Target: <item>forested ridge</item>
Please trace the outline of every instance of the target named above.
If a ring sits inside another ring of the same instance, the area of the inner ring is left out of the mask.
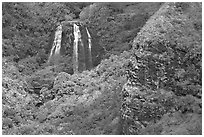
[[[65,3],[45,2],[27,2],[22,3],[18,2],[2,2],[2,135],[98,135],[102,134],[109,135],[185,135],[202,135],[202,3],[194,2],[189,3],[177,2],[171,3],[127,2],[107,2],[103,3],[83,2],[69,2]],[[93,57],[93,68],[79,73],[74,73],[73,68],[73,57],[71,49],[66,50],[64,55],[58,60],[57,64],[49,64],[48,61],[51,50],[53,44],[54,34],[57,24],[62,21],[80,21],[89,29],[90,33],[94,40]]]

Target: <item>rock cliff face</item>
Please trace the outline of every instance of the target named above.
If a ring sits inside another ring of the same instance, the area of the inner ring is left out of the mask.
[[[123,134],[139,134],[141,130],[150,125],[157,122],[164,114],[169,114],[177,111],[181,113],[197,113],[194,108],[198,107],[201,111],[201,88],[202,84],[200,83],[202,73],[201,68],[202,68],[201,63],[202,59],[201,44],[202,39],[201,34],[201,21],[200,19],[202,15],[201,10],[201,3],[166,3],[150,18],[134,40],[132,54],[132,59],[129,63],[129,68],[127,69],[128,81],[123,87],[123,103],[121,109],[124,122]],[[193,100],[199,100],[198,103],[193,105],[189,101],[189,97]],[[184,105],[182,109],[180,100],[184,99],[184,102],[192,105]],[[187,130],[184,134],[191,134]],[[162,129],[158,132],[162,134]],[[181,99],[182,95],[185,97]]]

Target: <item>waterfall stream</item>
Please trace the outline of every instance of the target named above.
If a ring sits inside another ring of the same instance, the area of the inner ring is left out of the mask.
[[[78,45],[79,37],[80,33],[79,26],[78,26],[75,24],[73,24],[74,30],[74,43],[73,47],[74,45],[73,52],[73,65],[74,73],[77,73],[78,71]]]
[[[59,55],[60,53],[61,44],[62,32],[62,25],[60,24],[57,28],[55,34],[55,36],[52,48],[50,54],[48,61],[48,64],[50,62],[53,55],[54,54],[55,55]],[[55,54],[53,53],[54,51],[55,49]]]
[[[82,34],[81,36],[80,26],[78,26],[78,25],[74,23],[73,25],[74,27],[74,43],[73,47],[74,45],[73,52],[73,63],[74,73],[78,73],[78,71],[82,71],[86,69],[85,64],[85,53],[84,44],[82,40]]]
[[[57,27],[56,36],[56,45],[55,54],[60,54],[61,43],[62,33],[62,25],[61,24]]]
[[[89,68],[92,68],[92,56],[91,52],[92,54],[91,50],[92,46],[91,36],[86,26],[86,30],[88,37],[88,42],[89,52],[89,56],[88,54],[89,58],[88,56],[89,60]]]

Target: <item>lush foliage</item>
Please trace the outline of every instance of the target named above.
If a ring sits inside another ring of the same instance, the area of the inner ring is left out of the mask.
[[[200,9],[201,5],[199,3],[189,4],[171,4],[167,4],[156,13],[146,24],[140,32],[135,40],[134,45],[136,51],[135,54],[139,59],[137,60],[142,60],[145,65],[143,69],[145,78],[146,76],[146,83],[155,89],[158,88],[167,88],[174,91],[176,94],[181,95],[191,94],[195,96],[199,93],[202,85],[201,81],[202,77],[202,59],[201,61],[202,54],[201,49],[202,45],[201,40],[202,42],[201,26],[199,30],[194,24],[200,24],[201,11]],[[181,7],[185,5],[185,8]]]
[[[161,3],[3,3],[3,36],[2,45],[3,49],[2,70],[2,130],[4,135],[70,135],[75,134],[79,135],[102,134],[161,134],[165,135],[170,134],[202,134],[202,103],[201,99],[202,95],[202,55],[201,48],[202,34],[201,3],[166,3],[161,6]],[[104,58],[101,63],[91,70],[76,74],[73,74],[71,61],[73,59],[68,55],[61,58],[58,65],[53,64],[49,66],[46,64],[49,51],[49,37],[53,29],[56,22],[60,20],[72,20],[80,18],[91,28],[90,32],[98,37],[99,45],[103,47],[104,51]]]
[[[202,24],[199,19],[201,16],[201,3],[166,3],[149,19],[144,27],[143,27],[134,41],[133,57],[129,64],[128,71],[128,81],[125,85],[123,90],[124,94],[124,101],[122,109],[125,122],[128,122],[124,130],[124,134],[140,134],[140,129],[144,129],[153,122],[154,123],[162,117],[166,113],[174,113],[175,110],[184,113],[201,113],[201,106],[202,85],[201,80],[202,75],[201,64],[202,60],[201,43],[202,38],[201,35],[201,28],[195,27],[195,24]],[[196,120],[196,124],[200,125],[199,120]],[[198,132],[193,134],[200,134],[200,126]],[[186,130],[185,134],[192,134]],[[180,133],[175,130],[175,134]],[[199,103],[193,104],[198,100]],[[162,134],[162,128],[160,133]],[[166,131],[165,134],[169,134]],[[165,93],[160,92],[161,90]],[[195,110],[199,110],[199,112]],[[186,97],[179,97],[184,96]]]
[[[38,71],[24,80],[26,89],[13,90],[20,86],[20,83],[12,87],[12,88],[4,86],[5,87],[3,91],[5,94],[3,100],[8,101],[12,100],[12,103],[19,101],[16,105],[17,107],[12,106],[6,102],[4,104],[3,121],[3,134],[120,134],[121,125],[120,120],[121,89],[126,80],[125,74],[126,62],[130,56],[129,52],[124,52],[120,57],[116,56],[111,56],[111,58],[102,62],[98,67],[90,71],[85,71],[80,74],[75,74],[71,75],[64,72],[59,73],[54,67],[48,67],[45,69]],[[23,92],[27,97],[25,98],[22,94],[15,97],[12,96],[17,92]],[[20,120],[24,119],[28,121],[18,121],[18,124],[15,123],[15,118],[17,115]],[[13,112],[11,116],[8,116],[6,107]],[[4,85],[8,84],[7,80],[3,78]],[[114,67],[110,65],[114,63]],[[18,82],[20,79],[16,79]],[[5,92],[6,90],[10,92]]]
[[[130,49],[132,45],[132,41],[149,17],[160,7],[161,3],[109,3],[41,3],[43,2],[35,3],[8,3],[4,2],[2,6],[3,10],[2,23],[3,29],[2,33],[3,43],[3,56],[14,56],[14,61],[18,61],[22,59],[21,64],[27,68],[26,65],[28,61],[34,62],[28,65],[34,67],[28,72],[24,73],[29,74],[36,69],[41,68],[48,58],[51,48],[53,40],[52,36],[56,26],[56,23],[63,20],[68,20],[79,19],[89,26],[91,35],[95,37],[95,43],[92,45],[96,45],[95,49],[98,51],[93,51],[93,57],[98,52],[103,56],[102,58],[108,58],[112,54],[116,54],[118,55],[122,52]],[[95,65],[99,64],[101,60],[101,56],[96,58],[93,58]],[[67,58],[72,58],[69,54]],[[71,61],[68,62],[70,65]],[[122,37],[119,39],[117,38]]]
[[[100,50],[103,51],[104,49],[105,53],[104,58],[108,58],[111,54],[115,54],[118,55],[123,51],[131,49],[132,43],[132,41],[142,27],[150,16],[159,9],[161,3],[147,3],[149,4],[141,3],[94,3],[84,9],[80,14],[80,18],[86,22],[87,22],[92,31],[92,33],[97,35],[99,43],[98,44],[104,48]]]
[[[9,44],[3,44],[3,55],[7,56],[10,55],[14,55],[21,59],[26,57],[35,55],[45,49],[46,54],[49,53],[51,43],[49,43],[51,33],[54,29],[57,22],[61,20],[71,20],[78,17],[80,12],[83,8],[91,3],[41,3],[43,2],[37,3],[10,3],[4,2],[2,5],[3,12],[2,21],[3,30],[2,28],[3,35],[2,33],[3,43],[4,41]]]

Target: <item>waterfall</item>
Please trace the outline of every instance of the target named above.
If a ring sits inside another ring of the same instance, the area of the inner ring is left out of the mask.
[[[80,31],[79,29],[79,42],[81,46],[81,48],[78,48],[81,50],[77,53],[80,54],[80,58],[79,56],[80,60],[79,67],[80,65],[79,70],[82,71],[86,70],[86,66],[85,63],[86,65],[85,60],[85,51],[84,44],[82,39],[82,35]]]
[[[55,55],[59,55],[60,53],[61,44],[62,32],[62,25],[60,24],[57,28],[55,34],[55,36],[52,48],[50,54],[48,61],[48,64],[50,62],[53,55],[54,54]],[[55,54],[53,53],[54,51],[55,49]]]
[[[79,27],[79,26],[74,23],[73,26],[74,24],[74,39],[73,54],[73,65],[74,73],[77,73],[79,70],[82,71],[85,69],[85,54],[84,45],[82,39],[81,33]],[[79,60],[80,59],[82,60]]]
[[[56,41],[56,45],[55,54],[60,54],[61,43],[62,33],[62,25],[60,24],[57,28],[56,35],[55,33]]]
[[[92,58],[93,60],[92,53],[93,48],[92,45],[93,44],[92,41],[93,41],[89,31],[87,27],[83,26],[80,22],[76,21],[77,22],[69,22],[63,23],[63,29],[65,30],[62,30],[62,24],[58,25],[55,32],[54,39],[51,50],[50,55],[48,61],[49,64],[51,62],[55,64],[58,63],[59,63],[59,59],[61,58],[61,54],[62,54],[65,52],[66,55],[67,53],[64,50],[67,48],[73,49],[72,54],[73,52],[72,57],[73,69],[74,73],[82,72],[83,71],[87,69],[89,69],[90,70],[93,66]],[[73,42],[73,47],[69,47],[72,42]],[[67,25],[69,28],[69,30],[66,30]],[[65,43],[63,42],[67,42],[70,44]],[[63,31],[63,35],[62,33]]]
[[[73,64],[74,74],[76,72],[77,74],[78,70],[78,45],[79,35],[80,31],[79,30],[79,26],[78,26],[75,24],[73,24],[74,30],[74,40],[73,55]]]
[[[86,26],[86,30],[88,37],[88,41],[89,55],[88,54],[89,62],[89,68],[92,68],[92,54],[91,49],[92,47],[91,36]]]

